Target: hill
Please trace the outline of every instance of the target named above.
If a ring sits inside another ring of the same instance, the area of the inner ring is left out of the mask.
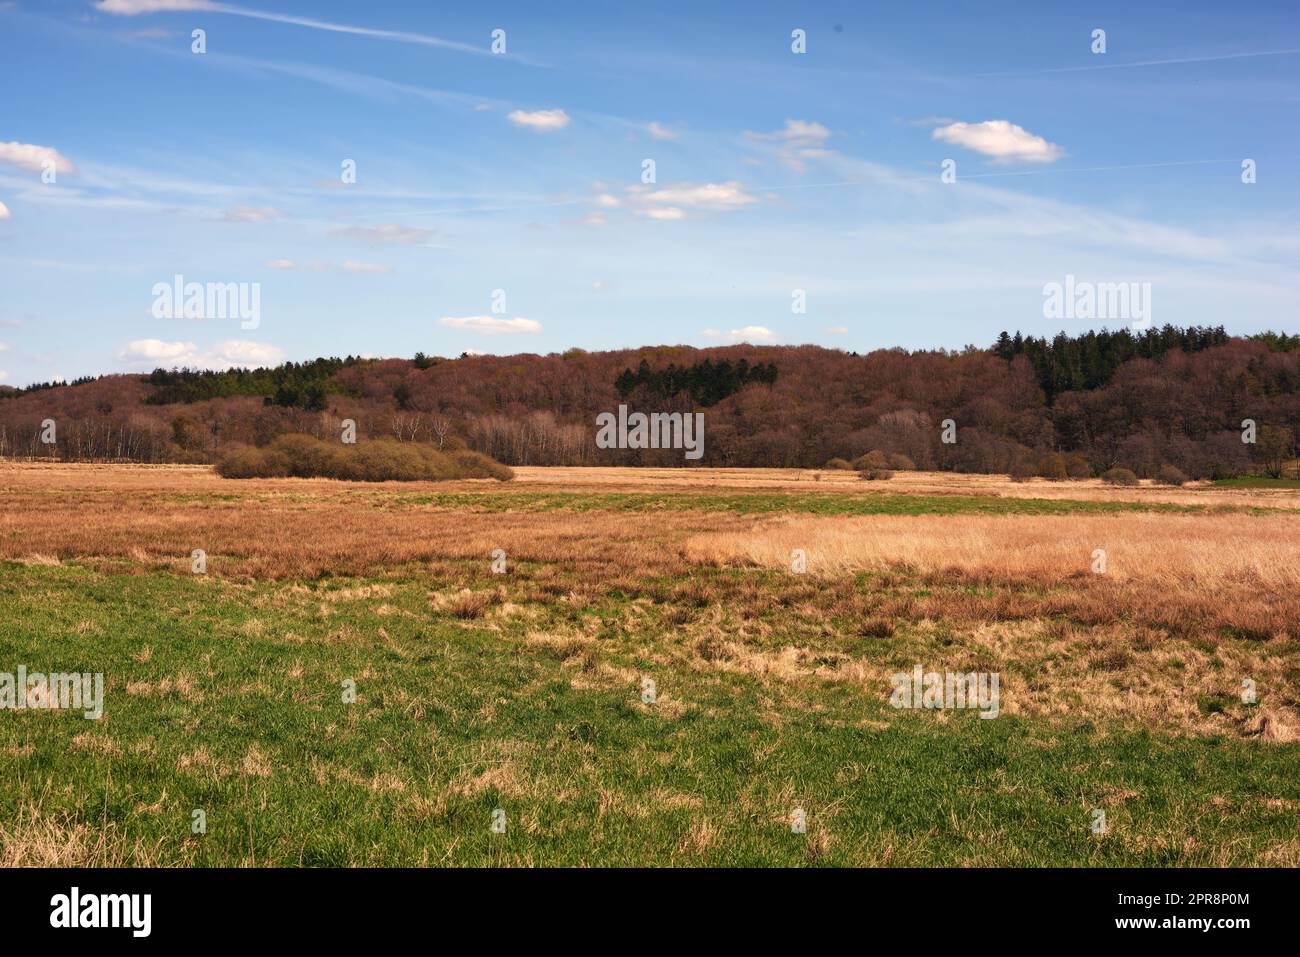
[[[873,449],[909,457],[919,468],[979,472],[1042,470],[1045,457],[1058,453],[1073,474],[1125,466],[1147,478],[1169,464],[1194,477],[1229,477],[1257,470],[1275,473],[1296,452],[1294,436],[1300,431],[1300,337],[1268,333],[1252,338],[1231,337],[1221,328],[1165,328],[1135,335],[1124,330],[1040,339],[1005,333],[991,347],[944,351],[878,350],[865,355],[813,346],[656,346],[620,351],[389,359],[330,358],[266,369],[215,372],[159,369],[148,375],[119,375],[0,392],[0,455],[151,462],[210,462],[232,444],[266,445],[282,434],[296,432],[334,440],[346,419],[354,419],[359,441],[383,436],[453,448],[470,447],[509,465],[675,465],[820,467],[833,458],[851,459]],[[597,449],[595,417],[622,404],[635,411],[703,412],[705,424],[704,456],[695,464],[685,461],[680,450]],[[42,421],[56,422],[55,445],[41,444]],[[1243,442],[1243,419],[1256,422],[1255,443]],[[943,421],[952,419],[956,442],[942,442]]]

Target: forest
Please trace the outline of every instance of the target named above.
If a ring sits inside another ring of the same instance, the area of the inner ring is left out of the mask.
[[[354,419],[360,439],[384,437],[481,451],[508,465],[684,465],[817,468],[875,450],[911,461],[920,469],[1057,475],[1059,456],[1070,474],[1098,474],[1120,466],[1147,478],[1170,466],[1193,478],[1225,478],[1254,473],[1277,474],[1295,455],[1300,428],[1300,336],[1283,333],[1232,336],[1223,327],[1164,328],[1058,334],[1049,340],[1005,331],[990,345],[951,350],[880,349],[864,354],[807,345],[653,346],[619,351],[441,357],[418,353],[414,359],[324,358],[266,369],[213,371],[175,369],[0,391],[0,455],[73,460],[211,462],[231,443],[263,447],[287,432],[336,439],[343,419]],[[699,463],[686,463],[678,451],[595,448],[595,417],[622,404],[643,411],[701,411],[705,414],[706,454]],[[958,441],[941,442],[941,422],[952,419]],[[58,426],[54,443],[41,442],[46,419]]]

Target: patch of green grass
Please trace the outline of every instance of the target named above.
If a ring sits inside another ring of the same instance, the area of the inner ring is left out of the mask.
[[[433,865],[962,865],[1130,865],[1258,864],[1265,851],[1295,837],[1294,804],[1300,800],[1300,747],[1239,740],[1180,738],[1019,718],[896,711],[858,685],[810,678],[788,683],[684,659],[654,612],[612,593],[588,605],[520,597],[467,621],[428,598],[465,585],[411,570],[400,576],[312,583],[238,584],[209,577],[108,573],[87,566],[0,566],[0,670],[100,671],[107,679],[105,717],[96,723],[70,713],[0,711],[0,860],[43,833],[103,835],[109,858],[126,864]],[[899,639],[867,637],[861,652],[900,655]],[[1090,836],[1091,809],[1105,808],[1111,834]],[[796,806],[807,812],[807,834],[792,834],[788,817]],[[657,703],[642,704],[640,678],[656,680]],[[508,815],[505,835],[489,831],[496,807]],[[194,809],[205,810],[207,834],[190,833]],[[356,681],[357,701],[344,703],[342,681]],[[765,644],[779,648],[790,636],[772,635]]]
[[[1213,480],[1214,487],[1231,488],[1260,489],[1300,489],[1300,479],[1292,478],[1274,478],[1259,476],[1249,476],[1237,478]]]

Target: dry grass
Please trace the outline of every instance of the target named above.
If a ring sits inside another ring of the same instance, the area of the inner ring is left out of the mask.
[[[1052,587],[1092,574],[1093,550],[1106,551],[1106,575],[1111,580],[1163,590],[1196,591],[1224,589],[1249,593],[1300,593],[1300,562],[1295,561],[1300,540],[1300,516],[1254,516],[1247,514],[1184,515],[1118,513],[1098,515],[1042,516],[960,516],[784,517],[764,522],[752,530],[707,533],[689,539],[686,553],[694,560],[725,564],[740,559],[772,567],[789,567],[793,549],[806,550],[809,573],[825,576],[904,567],[926,574],[957,573],[1005,582],[1032,582]]]

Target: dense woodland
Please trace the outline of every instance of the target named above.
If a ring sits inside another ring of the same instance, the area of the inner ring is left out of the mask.
[[[417,354],[414,360],[331,358],[264,369],[217,372],[160,369],[146,376],[114,376],[0,391],[0,455],[74,460],[211,461],[231,444],[267,445],[289,431],[337,439],[345,418],[355,419],[359,440],[381,437],[482,451],[506,464],[634,464],[815,467],[875,450],[905,456],[922,469],[1025,473],[1058,456],[1074,475],[1125,467],[1146,478],[1171,465],[1195,479],[1277,471],[1295,454],[1300,425],[1300,336],[1270,333],[1248,338],[1230,337],[1223,328],[1164,328],[1139,333],[1103,331],[1044,339],[1005,333],[987,348],[940,351],[879,350],[863,355],[811,346],[647,347],[625,351],[446,358]],[[640,411],[702,411],[705,415],[705,457],[691,464],[672,450],[602,450],[595,447],[595,416],[621,404]],[[958,427],[955,444],[940,441],[941,423],[950,418]],[[55,445],[40,442],[46,419],[56,423]],[[1241,441],[1246,418],[1257,423],[1255,443]]]

